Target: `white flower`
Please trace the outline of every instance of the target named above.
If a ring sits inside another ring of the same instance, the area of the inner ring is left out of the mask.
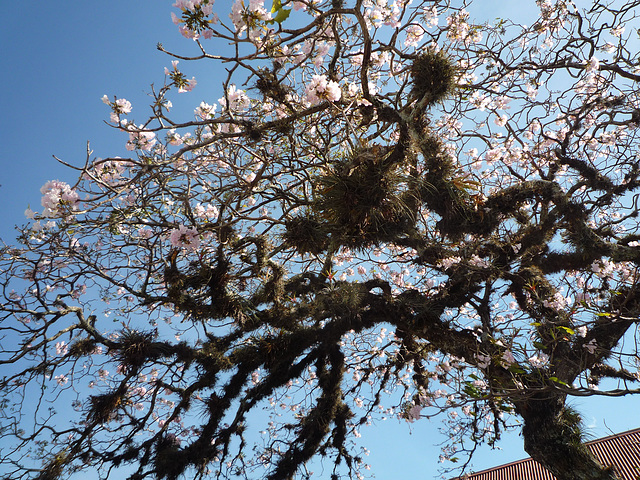
[[[406,30],[406,38],[404,42],[405,46],[411,46],[416,47],[422,39],[424,35],[424,31],[421,26],[417,25],[410,25]]]
[[[539,353],[539,354],[533,356],[528,359],[530,364],[534,367],[538,368],[544,366],[548,363],[549,359],[548,355],[547,355],[543,353]]]
[[[338,101],[341,97],[341,90],[337,82],[331,81],[324,75],[313,75],[312,80],[305,90],[305,99],[312,105],[320,104],[323,100],[334,101]]]
[[[624,33],[625,29],[625,27],[623,26],[619,26],[615,28],[612,28],[610,31],[611,35],[616,36],[614,37],[619,37]]]
[[[28,207],[24,212],[25,217],[28,219],[34,219],[36,214],[36,213]]]
[[[599,70],[600,66],[600,63],[598,59],[594,56],[593,55],[587,63],[586,72],[591,72]]]
[[[453,257],[448,257],[443,259],[439,261],[437,265],[445,270],[456,264],[460,263],[462,259],[458,256],[451,256]]]
[[[494,123],[498,126],[503,127],[507,122],[509,117],[506,115],[500,115],[502,116],[498,116],[494,119]]]

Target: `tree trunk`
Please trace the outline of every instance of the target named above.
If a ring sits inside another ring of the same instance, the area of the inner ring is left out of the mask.
[[[537,398],[531,398],[518,402],[517,409],[524,419],[523,434],[525,451],[530,454],[532,458],[545,467],[560,480],[620,480],[612,466],[604,466],[591,454],[582,441],[581,423],[579,414],[564,405],[564,398],[547,397],[543,399]]]

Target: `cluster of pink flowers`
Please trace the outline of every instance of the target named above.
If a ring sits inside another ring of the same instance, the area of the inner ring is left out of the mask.
[[[131,151],[137,149],[145,151],[150,151],[157,142],[156,137],[154,132],[140,130],[132,131],[130,127],[129,132],[129,140],[126,145],[126,150]],[[144,128],[141,125],[140,129]]]
[[[416,47],[422,39],[424,35],[424,30],[422,26],[413,24],[409,26],[406,30],[406,38],[404,42],[405,46],[409,46]]]
[[[548,355],[543,353],[540,353],[533,356],[528,359],[530,364],[535,368],[539,368],[543,367],[547,365],[549,361],[549,357]]]
[[[170,233],[169,240],[172,246],[182,248],[186,248],[194,251],[199,248],[201,243],[200,236],[196,228],[188,228],[184,225],[180,225],[177,229],[173,229]]]
[[[206,207],[199,203],[193,208],[193,213],[199,218],[205,220],[211,221],[215,220],[218,216],[219,212],[218,208],[213,205],[209,204]]]
[[[107,95],[103,95],[102,102],[111,107],[112,111],[110,115],[110,121],[113,123],[120,123],[120,115],[126,115],[132,111],[132,106],[130,102],[124,98],[118,99],[112,102],[109,99]]]
[[[481,41],[482,37],[482,34],[480,30],[476,28],[472,28],[472,26],[467,23],[469,17],[469,13],[465,10],[461,10],[455,14],[448,17],[447,22],[448,27],[447,38],[452,41],[462,41],[466,44],[476,43]]]
[[[79,202],[79,195],[67,183],[57,180],[53,180],[45,183],[40,191],[43,195],[41,203],[44,208],[42,215],[46,217],[57,217],[74,210],[76,210]]]
[[[305,90],[305,99],[312,105],[320,104],[323,100],[327,100],[333,102],[340,100],[341,96],[341,90],[337,82],[329,80],[325,75],[313,75],[312,80]]]
[[[236,0],[232,6],[232,10],[229,16],[237,32],[240,36],[247,29],[248,35],[251,40],[257,40],[262,34],[262,28],[265,22],[271,19],[272,15],[264,7],[264,0],[249,0],[248,5],[242,0]]]
[[[226,97],[223,97],[217,100],[223,108],[227,106],[227,98],[230,105],[228,105],[230,111],[242,111],[247,109],[250,105],[250,101],[244,90],[239,90],[235,85],[231,85],[227,91]]]
[[[172,60],[172,70],[166,67],[164,69],[164,73],[171,78],[176,86],[178,86],[178,92],[181,93],[188,92],[192,91],[197,84],[195,77],[193,77],[189,80],[182,72],[180,72],[177,66],[179,62],[178,60]],[[167,108],[171,108],[171,102],[168,102]]]
[[[213,13],[213,8],[214,0],[177,0],[173,5],[173,6],[182,10],[201,13],[204,17],[211,16],[207,23],[212,23],[216,24],[220,22],[217,14]],[[209,39],[213,37],[213,32],[209,29],[205,29],[200,32],[192,30],[185,25],[184,24],[184,20],[180,19],[176,14],[172,12],[171,15],[173,23],[179,26],[180,33],[186,38],[196,40],[200,38],[201,36],[206,39]]]
[[[66,343],[63,341],[55,343],[55,347],[56,351],[56,355],[61,356],[62,356],[66,355],[68,351],[68,347]]]
[[[104,183],[111,184],[116,183],[117,180],[120,179],[125,171],[126,162],[117,160],[117,158],[114,160],[104,160],[99,159],[95,162],[94,171],[95,177]]]
[[[208,120],[214,117],[216,112],[216,105],[211,105],[203,101],[202,101],[198,107],[194,111],[195,116],[202,120]]]
[[[182,10],[193,10],[198,7],[206,14],[211,14],[213,11],[213,0],[178,0],[171,6],[178,8]]]
[[[461,262],[462,258],[458,256],[450,256],[452,257],[447,257],[443,259],[438,262],[438,266],[444,269],[445,270]]]

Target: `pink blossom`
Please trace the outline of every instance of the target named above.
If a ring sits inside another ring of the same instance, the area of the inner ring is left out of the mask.
[[[600,67],[600,63],[598,59],[594,56],[592,56],[588,62],[586,68],[587,72],[589,72],[598,71]]]
[[[261,24],[271,19],[271,13],[264,9],[264,0],[251,0],[246,3],[242,0],[236,0],[233,5],[229,17],[234,25],[238,34],[242,34],[245,30],[249,29],[249,38],[253,40],[259,36],[263,30]]]
[[[206,102],[202,101],[198,107],[194,110],[194,114],[199,118],[203,120],[208,120],[214,117],[216,109],[216,105],[210,105]],[[225,99],[220,99],[223,100]]]
[[[169,241],[175,247],[186,248],[195,251],[200,246],[201,242],[199,234],[196,228],[188,228],[181,224],[178,229],[173,229],[170,233]]]
[[[68,350],[68,347],[64,341],[60,341],[62,342],[57,342],[55,345],[56,353],[57,355],[62,356],[66,354]]]
[[[424,19],[425,23],[430,27],[439,25],[438,24],[438,15],[437,8],[434,6],[430,8],[425,8],[423,11]]]
[[[79,298],[86,293],[87,289],[86,285],[83,284],[78,286],[79,287],[75,289],[70,293],[72,294],[72,298],[77,299]]]
[[[108,160],[104,161],[99,158],[94,165],[94,170],[96,178],[105,183],[113,183],[122,176],[125,170],[125,162],[117,160]]]
[[[413,406],[407,410],[406,415],[406,420],[411,423],[420,418],[421,410],[424,408],[420,405],[415,405]]]
[[[512,365],[512,364],[516,363],[516,359],[511,351],[508,350],[503,353],[502,358],[503,362],[508,366]]]
[[[132,111],[132,107],[131,103],[127,100],[122,98],[123,99],[116,99],[114,103],[113,104],[114,111],[118,113],[128,114]]]
[[[494,119],[494,123],[499,126],[502,127],[507,123],[508,117],[507,115],[500,115],[502,116],[498,116]]]
[[[229,109],[233,111],[239,111],[246,110],[250,105],[250,101],[246,94],[243,90],[238,90],[236,86],[232,84],[227,91],[227,96],[219,99],[218,101],[223,108],[227,106],[227,97],[229,102]]]
[[[218,217],[219,213],[218,208],[213,205],[209,204],[206,207],[199,203],[193,208],[193,213],[199,218],[206,220],[213,221]]]
[[[313,75],[312,80],[305,90],[305,99],[312,105],[320,104],[323,100],[334,101],[338,101],[341,97],[341,90],[338,83],[327,79],[326,75]]]
[[[422,39],[424,35],[424,31],[422,27],[418,25],[410,25],[406,30],[406,38],[404,42],[405,46],[411,46],[416,47]]]
[[[154,132],[146,131],[129,131],[129,140],[126,145],[126,149],[130,151],[137,149],[145,151],[150,151],[157,141],[156,137]]]
[[[29,206],[24,212],[25,217],[28,219],[34,219],[36,214]]]
[[[461,262],[461,257],[457,256],[452,256],[443,259],[439,261],[437,265],[445,270],[450,268],[452,266],[457,264]]]
[[[477,361],[477,366],[482,369],[487,369],[491,362],[491,357],[487,355],[482,354],[478,354],[476,355]]]
[[[43,216],[54,217],[61,216],[63,211],[76,210],[79,202],[79,196],[67,183],[56,180],[46,182],[40,191],[43,195],[41,203],[44,208]]]
[[[167,134],[167,140],[170,145],[178,146],[179,145],[183,144],[183,138],[177,133],[175,129],[171,129]]]
[[[543,367],[547,364],[549,360],[549,356],[543,353],[539,353],[539,354],[533,356],[528,359],[530,364],[534,367],[538,368]]]
[[[192,91],[197,84],[195,77],[191,77],[193,78],[189,80],[184,84],[180,85],[178,91],[179,93],[183,93]]]

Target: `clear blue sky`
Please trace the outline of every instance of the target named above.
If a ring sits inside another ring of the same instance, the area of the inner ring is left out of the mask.
[[[79,166],[85,161],[87,140],[91,141],[94,157],[125,156],[125,136],[105,125],[110,110],[101,101],[102,95],[125,97],[133,103],[133,117],[141,120],[146,112],[147,96],[151,83],[161,84],[164,78],[163,67],[170,65],[170,58],[155,49],[159,41],[169,49],[180,53],[193,52],[193,43],[181,37],[170,18],[172,0],[113,0],[98,2],[68,0],[64,2],[3,2],[0,37],[0,55],[2,67],[0,105],[0,137],[2,141],[0,184],[0,237],[9,244],[14,240],[13,225],[24,223],[23,212],[29,203],[35,211],[40,209],[40,186],[50,178],[73,182],[77,175],[56,163],[52,155]],[[363,444],[371,450],[369,461],[377,478],[382,480],[406,477],[430,479],[437,476],[439,445],[445,438],[438,434],[439,421],[420,421],[411,425],[395,420],[363,430]],[[574,400],[573,405],[584,413],[593,438],[640,426],[640,403],[634,398],[608,400],[587,398]],[[222,94],[215,75],[214,65],[194,65],[183,68],[186,75],[196,75],[199,84],[193,92],[172,98],[176,113],[181,113],[184,120],[190,119],[192,109],[203,100],[213,104]],[[473,463],[478,470],[526,457],[520,437],[515,433],[502,442],[503,451],[482,450]],[[516,15],[500,2],[481,0],[479,5],[491,12],[491,17]],[[534,1],[530,0],[526,5],[516,1],[518,14],[533,10]],[[218,0],[216,6],[222,17],[230,6],[230,0]],[[209,42],[210,52],[215,53],[214,45]]]

